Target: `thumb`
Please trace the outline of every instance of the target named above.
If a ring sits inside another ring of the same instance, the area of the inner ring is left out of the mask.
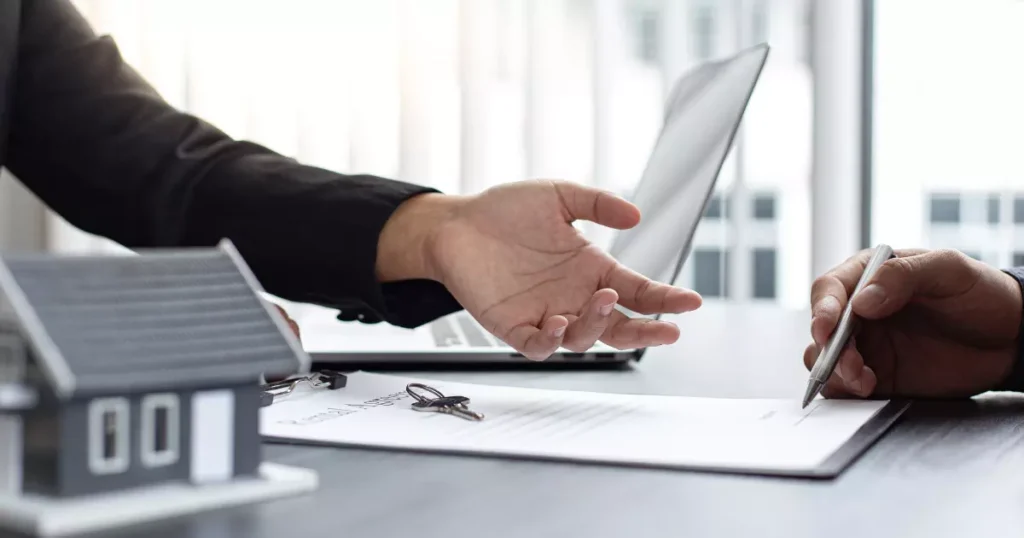
[[[916,299],[925,298],[940,298],[954,296],[969,288],[977,273],[966,256],[954,250],[936,250],[913,256],[890,259],[882,265],[871,280],[852,299],[853,309],[858,315],[868,319],[884,318],[897,312]]]
[[[553,182],[555,189],[570,220],[586,220],[608,227],[616,229],[628,229],[636,225],[640,219],[640,211],[635,205],[611,193],[590,187],[567,182]]]

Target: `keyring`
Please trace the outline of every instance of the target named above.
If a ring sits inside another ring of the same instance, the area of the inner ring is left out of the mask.
[[[411,383],[406,386],[406,391],[408,394],[419,402],[424,403],[440,398],[445,398],[444,394],[437,390],[429,386],[419,383]],[[436,396],[436,398],[430,398],[417,393],[413,391],[413,388],[417,388],[425,390]]]

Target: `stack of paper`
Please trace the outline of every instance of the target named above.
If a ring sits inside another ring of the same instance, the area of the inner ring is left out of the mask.
[[[457,383],[363,373],[351,374],[347,388],[335,391],[319,389],[298,392],[262,410],[261,431],[266,438],[279,441],[461,453],[759,473],[834,476],[883,433],[906,406],[883,401],[817,400],[803,410],[798,400],[713,399],[546,390]],[[486,416],[478,423],[448,415],[413,411],[405,386],[411,382],[422,382],[446,394],[469,397],[471,409]]]

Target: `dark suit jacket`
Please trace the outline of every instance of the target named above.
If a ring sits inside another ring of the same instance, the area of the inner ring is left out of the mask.
[[[375,278],[376,241],[385,222],[400,203],[430,189],[367,175],[344,175],[299,164],[258,145],[232,139],[206,122],[172,108],[123,61],[110,38],[97,36],[68,0],[0,0],[0,162],[50,207],[79,228],[114,240],[129,248],[211,246],[224,237],[232,240],[268,292],[284,298],[339,308],[342,320],[385,321],[405,327],[417,326],[460,307],[439,283],[419,281],[380,285]]]

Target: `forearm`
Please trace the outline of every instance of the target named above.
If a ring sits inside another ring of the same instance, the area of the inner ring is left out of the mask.
[[[431,193],[430,189],[366,175],[343,175],[300,164],[257,145],[233,140],[206,122],[173,109],[123,61],[112,41],[97,37],[66,0],[34,0],[26,3],[8,165],[17,177],[59,213],[80,228],[115,240],[129,247],[209,246],[224,238],[231,239],[268,292],[285,298],[340,308],[343,319],[384,320],[404,326],[417,325],[459,308],[443,286],[430,280],[429,269],[412,254],[412,249],[393,232],[413,230],[412,240],[423,235],[422,216],[435,214],[431,206],[404,202]],[[394,214],[391,232],[383,232]]]

